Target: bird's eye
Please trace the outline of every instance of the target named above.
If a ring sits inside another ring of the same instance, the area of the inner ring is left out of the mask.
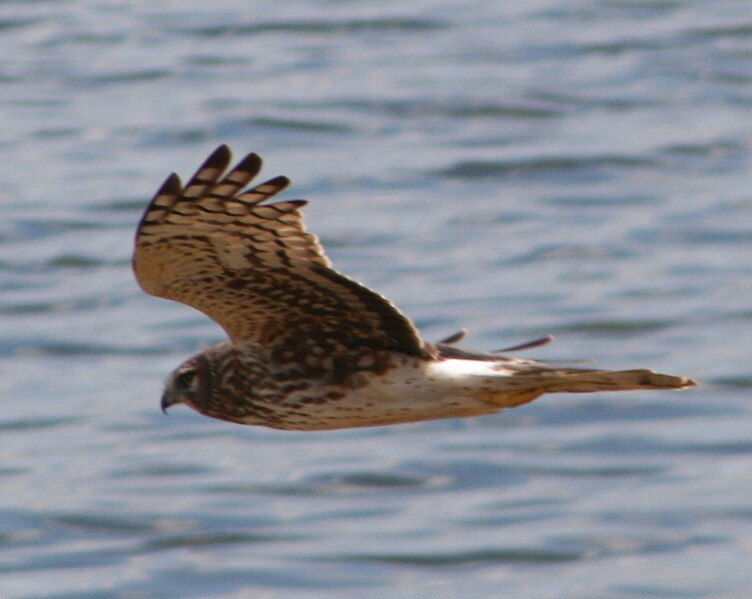
[[[196,379],[197,374],[196,370],[191,369],[186,371],[182,372],[176,377],[175,382],[176,387],[185,390],[189,390],[193,385]]]

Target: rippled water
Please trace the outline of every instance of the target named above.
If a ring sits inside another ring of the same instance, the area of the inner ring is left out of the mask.
[[[51,0],[0,2],[0,394],[0,598],[507,597],[536,599],[747,598],[752,587],[752,428],[750,348],[752,329],[752,3],[691,0],[440,2],[119,2]],[[137,288],[129,267],[133,231],[148,198],[172,169],[186,177],[219,142],[264,155],[269,176],[284,173],[296,181],[291,196],[312,199],[306,217],[338,267],[394,298],[432,340],[470,327],[470,346],[491,349],[554,332],[559,342],[533,353],[543,359],[597,358],[601,367],[649,367],[699,378],[704,386],[686,392],[546,397],[530,406],[479,419],[318,434],[285,433],[212,421],[178,408],[165,417],[157,409],[162,380],[186,355],[222,337],[217,326],[190,309],[145,295]]]

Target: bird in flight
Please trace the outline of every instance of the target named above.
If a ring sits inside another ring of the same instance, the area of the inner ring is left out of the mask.
[[[488,414],[529,402],[544,394],[654,389],[680,389],[697,384],[691,378],[656,373],[647,369],[617,371],[549,366],[542,362],[456,348],[462,332],[434,344],[423,339],[413,323],[386,298],[333,269],[317,237],[305,229],[300,210],[307,202],[302,200],[267,201],[290,184],[286,177],[276,177],[247,189],[263,163],[258,155],[251,153],[229,170],[231,151],[223,144],[211,154],[185,186],[174,172],[167,178],[148,206],[137,228],[133,266],[138,283],[146,293],[190,305],[219,323],[230,339],[208,348],[187,360],[169,375],[161,402],[162,410],[180,402],[210,417],[243,424],[306,431],[383,425]],[[553,337],[546,337],[501,351],[526,349],[548,343]]]

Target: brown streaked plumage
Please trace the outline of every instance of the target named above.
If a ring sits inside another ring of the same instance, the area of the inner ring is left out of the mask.
[[[232,158],[228,146],[221,146],[208,158],[184,188],[176,174],[169,176],[148,206],[137,231],[133,265],[138,282],[147,293],[186,304],[201,311],[220,324],[230,338],[187,360],[169,376],[162,402],[163,410],[175,403],[184,403],[204,414],[228,421],[296,430],[323,430],[485,414],[531,401],[544,393],[683,388],[697,384],[692,379],[654,373],[649,370],[612,371],[549,367],[538,361],[505,357],[496,353],[468,352],[452,346],[464,337],[464,330],[434,345],[423,340],[414,325],[389,300],[332,269],[316,236],[305,230],[300,212],[305,200],[266,201],[290,184],[286,177],[276,177],[244,191],[261,168],[261,158],[251,153],[225,174]],[[539,346],[553,340],[550,336],[501,351],[514,351]]]

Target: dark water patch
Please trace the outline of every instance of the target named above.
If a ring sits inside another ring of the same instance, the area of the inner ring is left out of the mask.
[[[31,97],[25,96],[18,99],[10,99],[5,103],[10,106],[16,106],[25,108],[62,109],[68,108],[69,100],[66,98],[45,96],[43,97]]]
[[[348,249],[354,252],[366,248],[373,248],[382,249],[404,241],[404,236],[396,234],[389,234],[388,232],[378,233],[354,232],[344,231],[341,233],[331,233],[320,236],[321,242],[327,250]]]
[[[375,472],[361,472],[346,474],[325,474],[308,477],[302,480],[293,482],[284,481],[271,483],[246,483],[214,485],[208,488],[212,492],[248,495],[310,496],[330,496],[359,494],[377,492],[382,493],[412,491],[440,486],[447,479],[437,476],[414,476],[402,474]]]
[[[143,477],[152,478],[175,477],[191,476],[209,474],[215,471],[213,468],[202,467],[194,464],[189,464],[168,463],[164,464],[141,465],[130,468],[111,471],[110,475],[113,479],[134,478],[139,478]]]
[[[529,479],[529,475],[521,470],[516,465],[494,463],[489,461],[471,460],[446,460],[428,464],[420,464],[421,469],[425,472],[430,474],[441,482],[441,487],[445,489],[469,489],[496,488],[500,490],[510,486],[519,485]],[[409,465],[416,468],[419,464]]]
[[[556,542],[573,547],[573,551],[579,551],[583,555],[587,555],[589,559],[600,558],[610,558],[633,555],[638,556],[686,551],[690,547],[717,544],[727,542],[722,536],[704,535],[689,535],[677,534],[673,531],[665,532],[657,531],[651,534],[637,532],[633,535],[625,535],[605,534],[601,536],[563,536],[557,537]]]
[[[511,526],[525,523],[542,522],[555,519],[560,516],[561,510],[553,511],[525,510],[519,510],[515,512],[510,512],[507,507],[499,512],[485,515],[476,515],[470,518],[463,519],[459,522],[463,527],[482,528],[493,528]]]
[[[188,145],[195,145],[206,142],[224,134],[222,130],[213,130],[207,127],[176,127],[172,129],[163,129],[155,128],[139,133],[139,145],[149,150],[155,147],[160,147],[164,146],[167,148],[174,146],[182,147]],[[238,131],[231,131],[232,127],[228,127],[227,134],[238,135]]]
[[[592,57],[620,58],[624,55],[653,53],[666,48],[676,49],[676,42],[656,38],[648,39],[637,39],[633,38],[611,39],[616,36],[611,36],[610,41],[590,42],[574,42],[569,40],[559,43],[546,42],[526,45],[524,49],[509,53],[502,57],[507,60],[511,59],[530,63],[553,60],[558,61],[573,61],[586,59]],[[473,55],[464,58],[468,63],[473,63]],[[486,61],[490,58],[487,54]]]
[[[519,499],[494,500],[483,508],[487,511],[497,510],[503,513],[508,513],[511,511],[529,511],[531,515],[540,515],[546,518],[561,509],[561,507],[569,502],[562,497],[553,497],[549,495],[540,495],[536,496],[525,496]]]
[[[568,453],[583,453],[595,455],[617,455],[630,456],[659,455],[677,452],[677,445],[660,441],[654,438],[641,435],[610,435],[598,436],[589,439],[576,441],[562,444],[561,451]],[[644,467],[640,465],[636,467],[638,472]],[[633,467],[625,466],[627,473]],[[603,471],[608,472],[611,466],[609,465]],[[601,467],[597,467],[595,471],[600,471]],[[654,468],[651,464],[647,469]],[[623,466],[614,466],[618,469]],[[587,466],[584,471],[588,470]]]
[[[82,135],[84,129],[80,127],[57,126],[59,127],[48,127],[39,129],[33,132],[32,136],[40,140],[59,139],[76,138]]]
[[[466,104],[447,105],[435,104],[432,112],[438,116],[444,116],[452,118],[490,118],[495,119],[500,118],[518,120],[535,120],[552,118],[561,116],[561,112],[549,108],[529,106],[521,106],[500,104],[467,102]]]
[[[503,225],[512,226],[526,222],[537,222],[540,216],[527,212],[518,211],[518,212],[511,211],[506,211],[502,214],[497,213],[481,212],[475,213],[469,212],[447,219],[446,223],[449,228],[462,227],[472,227],[494,225]]]
[[[127,550],[115,549],[106,549],[101,547],[94,550],[82,550],[76,551],[68,549],[62,550],[49,550],[43,554],[35,554],[22,562],[9,564],[0,564],[0,573],[29,572],[35,572],[47,570],[84,569],[113,566],[121,563],[128,558],[131,552]]]
[[[36,594],[33,599],[113,599],[123,597],[127,597],[132,593],[127,592],[114,595],[110,589],[106,591],[77,591],[70,593],[66,592],[60,593],[52,593],[41,596]]]
[[[73,44],[84,45],[106,45],[108,46],[121,43],[127,40],[128,33],[106,33],[84,32],[77,32],[72,34],[61,37],[58,43],[64,43],[68,42]]]
[[[17,419],[0,421],[0,431],[8,433],[13,432],[27,432],[39,430],[52,429],[72,425],[82,422],[83,418],[71,417],[37,417],[33,418]]]
[[[145,208],[147,203],[147,198],[140,197],[142,198],[128,198],[104,200],[87,209],[97,212],[108,211],[116,212],[137,213],[140,215]]]
[[[20,29],[39,24],[44,22],[44,19],[40,18],[33,19],[27,18],[19,18],[15,19],[0,19],[0,34],[15,29]]]
[[[105,218],[90,214],[86,217],[79,213],[72,213],[68,219],[59,219],[47,217],[34,220],[22,218],[13,220],[13,235],[8,239],[21,240],[31,240],[49,237],[71,232],[121,228],[120,224],[110,222]]]
[[[679,444],[675,447],[677,451],[710,455],[731,455],[746,456],[752,454],[752,438],[738,441],[724,441],[722,440],[710,442],[702,442],[687,444]]]
[[[714,505],[705,509],[697,510],[693,510],[687,514],[695,521],[704,521],[709,519],[718,520],[729,520],[733,522],[740,522],[749,523],[752,519],[752,507],[742,506],[744,507],[721,507]]]
[[[677,583],[656,585],[635,583],[626,584],[616,584],[611,587],[620,597],[654,599],[707,599],[713,597],[734,597],[731,595],[717,594],[718,589],[714,588],[706,590],[698,590],[697,585],[693,583],[678,584]]]
[[[0,477],[10,477],[29,473],[31,470],[31,468],[14,467],[0,467]],[[0,545],[3,541],[3,536],[0,532]],[[0,423],[0,431],[2,431],[2,423]]]
[[[664,45],[654,39],[649,40],[631,39],[626,39],[610,42],[593,43],[576,45],[577,52],[586,55],[594,55],[617,56],[628,53],[635,52],[652,52],[658,50]]]
[[[598,57],[619,58],[627,54],[641,54],[652,53],[668,48],[676,50],[677,45],[675,40],[666,40],[655,38],[649,39],[635,39],[623,38],[608,41],[592,42],[575,42],[567,41],[560,43],[543,43],[527,45],[524,50],[516,52],[512,56],[522,62],[532,62],[553,60],[560,61],[564,60],[573,61],[586,59],[590,57]]]
[[[175,429],[173,424],[159,436],[161,441],[167,443],[175,442],[182,443],[187,441],[213,439],[214,438],[220,439],[226,437],[230,434],[230,430],[226,428],[208,428],[197,424],[195,415],[192,410],[187,408],[181,413],[171,411],[166,415],[158,413],[154,414],[155,418],[162,419],[167,416],[184,426]]]
[[[526,95],[531,101],[546,102],[559,107],[559,110],[574,111],[590,110],[595,109],[622,112],[638,109],[644,109],[656,106],[658,103],[645,96],[633,97],[625,97],[624,93],[616,97],[605,97],[577,95],[560,92],[553,92],[549,90],[533,90]]]
[[[752,389],[752,376],[739,375],[737,376],[715,377],[707,379],[707,383],[712,383],[713,385],[717,385],[734,389]]]
[[[725,73],[718,72],[707,78],[712,81],[737,86],[747,86],[752,80],[752,74],[733,72],[723,72]],[[748,102],[748,98],[739,98],[735,99],[734,103],[745,104]],[[740,165],[744,163],[741,160]]]
[[[250,59],[240,56],[227,56],[203,54],[201,55],[196,55],[188,56],[183,59],[183,64],[204,67],[238,66],[251,63]]]
[[[0,273],[29,274],[37,275],[52,272],[56,272],[63,268],[78,269],[92,269],[130,266],[130,259],[126,258],[116,259],[105,259],[101,257],[77,255],[62,255],[36,262],[13,262],[0,260]],[[77,300],[68,302],[38,302],[39,308],[31,307],[30,310],[34,311],[38,309],[45,310],[44,306],[55,306],[59,303],[61,307],[82,305],[90,307],[89,302],[101,302],[105,305],[114,306],[121,301],[117,298],[110,298],[98,300],[86,299],[81,301]],[[28,278],[28,280],[0,283],[0,288],[13,289],[38,289],[45,285],[49,289],[49,280],[32,279]],[[19,310],[24,311],[23,306]]]
[[[349,509],[338,507],[328,511],[319,511],[306,515],[301,515],[295,518],[296,523],[315,522],[328,522],[332,523],[345,521],[358,522],[362,522],[375,519],[390,518],[400,514],[400,509],[397,507],[377,507],[362,509]]]
[[[75,312],[74,304],[78,305],[80,309],[87,311],[93,307],[89,302],[25,302],[18,304],[0,305],[0,314],[11,315],[26,315],[41,314],[64,313]]]
[[[199,569],[185,565],[178,569],[162,570],[160,574],[162,588],[170,589],[169,596],[185,598],[194,597],[254,597],[253,589],[272,589],[278,597],[287,590],[303,590],[308,591],[325,590],[328,596],[337,591],[364,588],[372,589],[377,582],[366,572],[348,573],[339,568],[333,569],[322,567],[312,570],[282,566],[275,568],[247,567],[239,568],[224,567],[215,563],[214,567]]]
[[[735,38],[752,39],[752,23],[747,24],[712,25],[699,28],[694,28],[687,31],[685,35],[692,37],[715,40],[716,39]]]
[[[302,119],[289,119],[266,117],[261,117],[244,120],[243,123],[252,126],[303,132],[331,133],[340,134],[352,132],[352,128],[346,125],[329,122],[301,120]]]
[[[612,297],[629,298],[653,298],[657,299],[684,298],[695,296],[702,294],[703,290],[700,286],[686,287],[675,285],[675,286],[664,288],[648,288],[644,287],[628,289],[612,294]]]
[[[676,0],[631,0],[627,1],[607,0],[603,2],[579,4],[575,3],[569,3],[558,5],[554,8],[548,8],[535,12],[536,19],[548,21],[552,20],[557,23],[566,22],[574,23],[579,25],[583,22],[593,23],[602,22],[610,22],[621,17],[626,17],[632,19],[650,19],[672,13],[685,6],[683,2]]]
[[[746,167],[748,155],[747,148],[736,142],[724,140],[719,140],[711,143],[675,144],[658,149],[657,159],[667,162],[666,167],[675,169],[680,167],[712,173],[729,172]]]
[[[430,477],[378,472],[360,472],[341,475],[334,475],[309,478],[308,482],[317,485],[322,485],[332,491],[341,492],[354,490],[359,491],[370,491],[374,490],[387,491],[422,488],[433,486],[436,480]]]
[[[555,260],[566,260],[575,262],[601,260],[625,259],[635,255],[622,247],[598,245],[572,244],[548,244],[537,247],[528,252],[500,260],[498,264],[511,265],[522,265]]]
[[[206,325],[206,321],[199,317],[197,319],[195,315],[182,318],[177,318],[163,321],[153,325],[155,329],[162,331],[178,331],[169,340],[172,345],[172,351],[180,351],[188,347],[195,347],[198,341],[195,337],[189,336],[188,332],[196,329],[200,330]],[[193,346],[185,345],[190,343],[194,344]]]
[[[509,548],[488,548],[463,551],[428,553],[385,553],[363,554],[346,554],[330,558],[339,561],[406,566],[441,567],[457,567],[481,564],[509,564],[524,563],[531,564],[554,563],[577,561],[584,557],[584,553],[576,551],[537,549]]]
[[[105,266],[123,266],[129,263],[129,261],[120,260],[115,262],[102,260],[101,258],[72,254],[62,254],[41,264],[54,268],[73,268],[78,269]]]
[[[590,180],[607,177],[613,171],[652,168],[656,166],[653,161],[635,157],[613,155],[609,156],[600,155],[589,157],[563,157],[533,158],[526,160],[492,161],[463,161],[427,174],[454,179],[517,178],[544,177],[560,177],[565,175],[577,179],[585,176]]]
[[[142,521],[138,521],[129,517],[115,516],[103,516],[88,514],[65,514],[49,517],[48,522],[54,525],[89,532],[119,535],[126,533],[132,534],[149,532],[153,532],[155,528],[153,524]]]
[[[177,31],[194,36],[214,38],[219,37],[246,37],[269,33],[278,33],[298,35],[323,35],[370,33],[411,33],[436,31],[448,27],[448,23],[434,19],[405,18],[391,17],[368,19],[354,19],[338,21],[332,20],[291,20],[275,22],[255,23],[239,23],[189,27],[178,27]]]
[[[175,75],[173,71],[162,69],[150,69],[134,70],[136,69],[120,72],[112,72],[77,78],[69,78],[67,81],[68,85],[76,87],[83,85],[90,85],[92,86],[124,83],[129,84],[141,82],[145,82],[156,81],[169,78]]]
[[[146,551],[159,551],[186,548],[200,548],[217,546],[221,547],[225,546],[243,544],[254,544],[274,542],[283,542],[289,539],[276,535],[251,534],[232,532],[206,532],[192,535],[173,535],[147,541],[141,547]]]
[[[605,320],[596,320],[560,325],[557,326],[557,331],[562,331],[578,333],[614,335],[632,335],[663,330],[678,326],[681,322],[665,319],[651,319],[625,320],[607,319]]]
[[[646,527],[650,529],[667,528],[685,529],[692,525],[692,518],[682,511],[674,511],[668,512],[657,509],[649,512],[633,511],[612,511],[600,512],[598,516],[599,521],[608,524],[624,524],[631,528]]]
[[[736,414],[735,410],[717,404],[681,401],[681,395],[670,395],[665,399],[660,399],[666,395],[641,400],[637,397],[628,402],[611,399],[602,399],[592,395],[578,399],[572,396],[565,401],[536,403],[532,408],[536,423],[551,427],[580,427],[586,424],[609,423],[619,422],[625,425],[631,422],[654,422],[687,418],[706,418],[719,415]]]
[[[718,229],[712,229],[708,227],[689,228],[685,227],[680,229],[668,229],[636,230],[630,234],[630,240],[642,243],[648,243],[652,245],[665,245],[674,247],[689,246],[726,246],[732,244],[749,245],[752,241],[752,230],[735,230],[730,228]]]
[[[475,118],[508,119],[518,120],[523,119],[544,119],[560,116],[560,111],[533,103],[522,105],[480,101],[470,98],[459,98],[451,101],[441,100],[431,102],[418,98],[400,100],[382,99],[356,99],[321,102],[314,105],[318,107],[339,110],[352,110],[359,113],[373,114],[395,118],[412,120],[422,117],[439,117],[469,119]],[[298,108],[310,108],[309,104]]]
[[[669,155],[682,156],[716,157],[725,158],[731,155],[740,153],[745,151],[745,147],[738,143],[733,141],[720,140],[715,142],[700,144],[701,143],[687,144],[673,144],[660,148],[659,152]]]
[[[665,472],[666,468],[653,465],[634,465],[582,466],[574,466],[567,464],[563,465],[547,466],[537,465],[526,467],[520,470],[531,476],[542,476],[563,477],[568,479],[579,478],[595,478],[599,479],[645,477]],[[571,448],[565,445],[561,451],[567,451]],[[614,449],[611,453],[622,453]],[[592,447],[593,451],[597,451],[597,447]],[[587,452],[588,447],[581,450]],[[574,451],[581,451],[579,447]]]
[[[0,341],[0,356],[53,357],[67,357],[74,356],[78,357],[93,356],[99,357],[106,356],[135,356],[164,355],[165,352],[169,353],[176,350],[166,349],[162,346],[146,347],[128,347],[81,342],[68,342],[62,341],[22,338],[20,339],[4,339]]]
[[[277,483],[245,483],[212,485],[203,487],[204,491],[211,493],[237,495],[246,495],[250,496],[261,495],[281,496],[290,497],[304,497],[325,496],[330,495],[326,489],[305,483],[287,482],[281,482]],[[196,436],[203,438],[200,434]],[[181,434],[181,441],[184,437]]]
[[[655,196],[645,195],[633,195],[629,196],[615,197],[594,196],[596,197],[576,196],[558,196],[542,200],[543,203],[555,206],[559,206],[569,208],[612,208],[650,206],[654,206],[660,203],[661,199]]]
[[[684,262],[676,262],[667,269],[667,273],[684,277],[694,277],[697,281],[699,285],[705,285],[705,288],[716,290],[716,286],[719,280],[717,277],[733,276],[740,275],[747,278],[752,272],[752,265],[748,267],[739,264],[732,260],[714,266],[712,270],[709,270],[708,266],[701,262],[688,261]],[[716,314],[712,317],[712,321],[719,321],[741,319],[745,320],[748,318],[747,314],[748,310],[740,310],[720,314]],[[714,284],[710,287],[706,287],[711,279]],[[710,317],[706,317],[706,322],[711,322]]]

